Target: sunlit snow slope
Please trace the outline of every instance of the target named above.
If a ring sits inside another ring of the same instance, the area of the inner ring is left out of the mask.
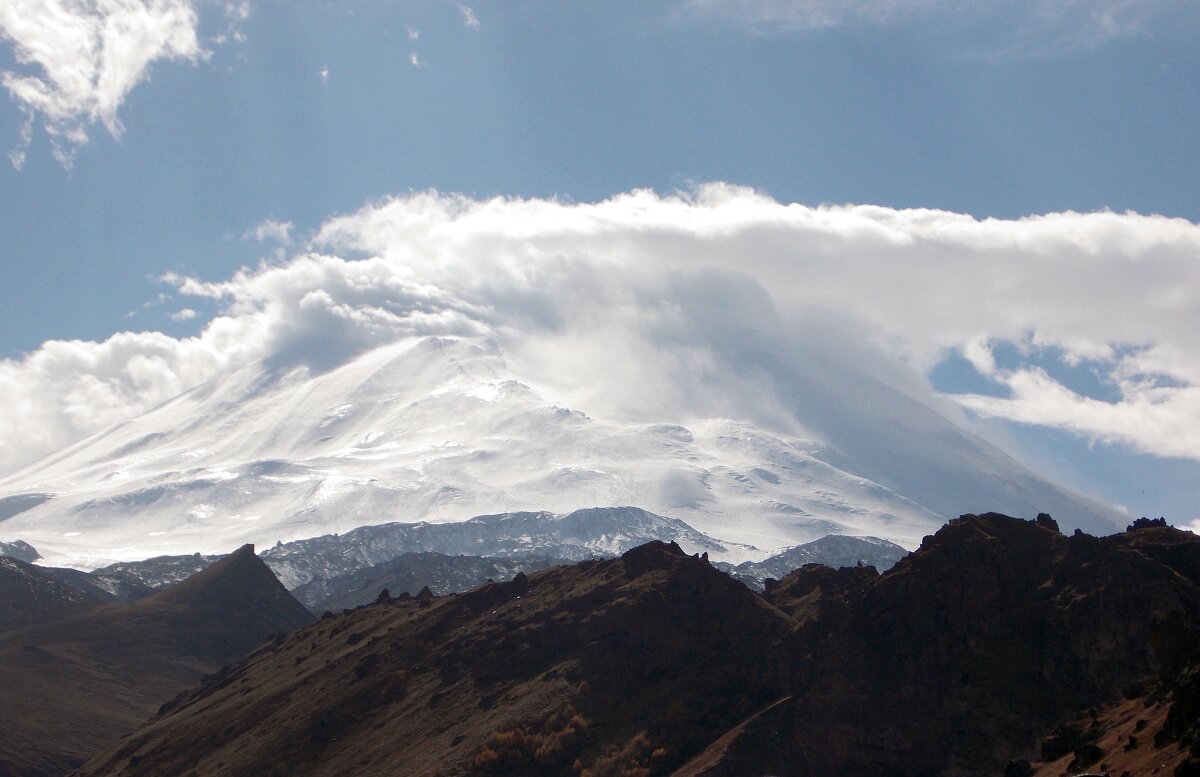
[[[912,547],[950,516],[970,510],[1052,511],[1066,525],[1104,532],[1115,514],[1041,481],[1004,454],[930,411],[913,413],[914,400],[878,383],[857,384],[854,393],[833,382],[805,394],[806,411],[824,441],[785,438],[740,421],[664,417],[660,423],[635,423],[588,416],[588,408],[558,406],[513,374],[499,346],[487,339],[427,338],[406,340],[372,351],[328,372],[256,363],[193,389],[138,418],[122,423],[0,481],[0,539],[29,541],[50,563],[85,566],[168,553],[219,552],[249,541],[265,545],[387,521],[459,521],[478,514],[525,509],[564,512],[587,506],[633,505],[684,521],[714,537],[768,551],[835,533],[876,535]],[[905,404],[903,425],[888,416],[897,402]],[[744,560],[746,552],[733,550],[727,560]]]

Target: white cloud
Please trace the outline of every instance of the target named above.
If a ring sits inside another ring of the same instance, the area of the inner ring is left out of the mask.
[[[193,309],[187,308],[183,308],[169,315],[171,320],[179,322],[191,320],[197,317],[198,313]]]
[[[330,76],[330,71],[327,66],[322,68],[319,72],[319,76],[321,80],[322,84],[327,84]]]
[[[415,42],[419,40],[420,34],[418,30],[407,25],[405,25],[404,29],[409,40]]]
[[[1200,459],[1200,425],[1193,420],[1200,419],[1200,386],[1168,387],[1139,385],[1135,382],[1122,382],[1122,401],[1115,403],[1102,401],[1073,392],[1040,369],[1018,369],[1003,374],[1002,379],[1013,394],[1007,398],[971,395],[957,398],[963,405],[981,414],[1028,424],[1064,429],[1099,441],[1127,443],[1147,453]]]
[[[223,355],[195,339],[178,340],[159,333],[118,333],[102,343],[75,341],[51,341],[22,359],[0,361],[0,398],[9,403],[0,418],[0,468],[5,470],[34,459],[79,438],[153,406],[208,378],[227,363]]]
[[[962,345],[962,354],[971,364],[978,373],[984,376],[993,377],[996,373],[997,365],[992,350],[983,339],[972,339]]]
[[[225,4],[225,15],[228,20],[235,22],[241,22],[247,20],[251,14],[251,8],[249,3],[244,1],[235,3],[229,2]]]
[[[467,28],[477,29],[480,27],[480,23],[473,9],[463,4],[459,4],[458,9],[463,18],[464,24]]]
[[[267,219],[254,226],[244,234],[244,238],[251,239],[261,242],[271,240],[284,245],[289,245],[292,239],[291,234],[294,224],[290,221],[280,221]]]
[[[423,67],[426,63],[425,59],[420,58],[416,52],[410,52],[409,57],[410,64],[415,67]]]
[[[215,282],[165,275],[178,294],[212,300],[221,311],[196,337],[177,339],[158,333],[120,334],[103,343],[51,342],[24,358],[0,363],[0,472],[159,403],[174,393],[254,359],[305,369],[326,369],[369,349],[417,334],[484,335],[495,338],[530,377],[584,408],[635,419],[663,414],[740,417],[783,431],[805,424],[804,384],[838,371],[883,380],[954,418],[956,407],[932,394],[924,375],[948,353],[964,353],[979,370],[1010,386],[1009,398],[964,397],[971,410],[1122,443],[1159,455],[1200,456],[1200,226],[1178,219],[1106,212],[1052,214],[1016,220],[984,219],[942,211],[782,204],[746,189],[716,183],[677,197],[637,191],[596,203],[572,204],[540,199],[474,199],[426,192],[385,200],[322,225],[308,253]],[[1031,367],[999,368],[991,350],[1003,342],[1058,349],[1066,359],[1094,363],[1120,392],[1116,402],[1087,399]]]
[[[40,122],[51,140],[55,156],[68,167],[76,150],[88,142],[88,127],[99,122],[116,138],[123,129],[117,112],[131,90],[146,77],[151,64],[160,60],[198,61],[207,55],[197,36],[197,15],[189,0],[7,0],[0,4],[0,37],[12,45],[20,72],[0,72],[0,81],[25,115],[20,144],[9,156],[18,168],[23,162],[34,124]]]

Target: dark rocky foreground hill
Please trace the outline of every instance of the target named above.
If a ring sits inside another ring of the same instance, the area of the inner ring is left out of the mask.
[[[1176,687],[1200,658],[1200,537],[1165,527],[1153,527],[1098,539],[1085,534],[1063,537],[1049,518],[1033,523],[991,514],[953,520],[887,575],[864,581],[860,570],[801,569],[771,596],[800,619],[801,625],[787,640],[789,705],[750,727],[742,747],[728,754],[715,774],[753,774],[780,764],[784,773],[803,775],[841,774],[948,775],[997,774],[1011,760],[1040,761],[1044,737],[1064,722],[1110,702]],[[783,749],[770,746],[778,731],[786,732]]]
[[[1200,537],[1156,525],[1109,537],[1061,536],[1051,521],[1027,522],[988,513],[953,521],[882,577],[869,568],[803,567],[759,596],[676,546],[653,542],[615,559],[554,568],[453,596],[388,601],[321,620],[266,646],[171,702],[156,719],[86,764],[79,775],[671,775],[1018,775],[1071,773],[1118,758],[1191,777],[1186,759],[1198,743],[1195,711],[1200,708]],[[1135,743],[1119,728],[1144,713]]]
[[[175,693],[242,655],[274,633],[295,629],[313,620],[311,615],[292,598],[248,545],[177,586],[131,603],[106,603],[93,600],[19,561],[0,560],[5,566],[18,566],[24,580],[16,581],[35,593],[1,590],[0,601],[33,603],[0,627],[0,775],[59,775],[78,765],[102,747],[139,726]]]

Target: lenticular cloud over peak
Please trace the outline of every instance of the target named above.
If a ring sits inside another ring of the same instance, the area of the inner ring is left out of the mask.
[[[859,367],[915,381],[945,355],[1009,341],[1057,347],[1067,360],[1095,359],[1123,397],[1103,409],[1050,380],[1031,385],[1028,370],[988,375],[1010,387],[1008,398],[968,398],[963,402],[979,412],[1047,424],[1056,423],[1036,405],[1072,408],[1061,424],[1072,431],[1163,455],[1200,457],[1200,432],[1163,433],[1191,415],[1200,369],[1200,312],[1194,302],[1200,281],[1200,228],[1182,219],[1111,213],[1059,213],[1014,220],[986,219],[935,210],[897,210],[879,207],[783,205],[748,189],[712,183],[688,195],[665,197],[641,190],[589,205],[518,199],[476,200],[426,193],[384,201],[324,224],[314,245],[340,254],[376,257],[353,265],[347,293],[371,295],[398,283],[428,284],[450,298],[400,313],[407,295],[388,296],[389,306],[357,306],[362,325],[346,330],[367,343],[408,327],[442,327],[449,333],[480,326],[542,350],[555,341],[573,353],[581,340],[613,341],[624,354],[649,356],[647,367],[689,353],[698,364],[732,348],[738,332],[811,349],[844,352],[839,337],[882,352]],[[288,268],[236,280],[224,288],[233,299],[271,283],[273,274],[318,281],[306,258]],[[904,361],[913,374],[897,376],[888,356]]]
[[[50,342],[22,359],[0,362],[0,406],[21,409],[1,417],[0,464],[9,474],[51,452],[145,412],[193,388],[211,394],[237,374],[260,395],[340,380],[367,381],[363,359],[404,352],[421,342],[458,342],[466,351],[452,359],[467,388],[442,374],[445,350],[407,368],[441,376],[413,389],[439,396],[460,389],[475,398],[494,391],[617,425],[734,423],[781,440],[802,441],[822,461],[916,505],[913,514],[948,515],[968,498],[949,482],[967,447],[990,467],[1016,472],[1019,465],[975,438],[963,410],[1052,427],[1160,455],[1200,458],[1200,430],[1194,421],[1200,396],[1200,227],[1185,220],[1111,212],[1050,214],[1016,220],[981,219],[945,211],[783,204],[750,189],[714,183],[671,197],[637,190],[595,204],[512,198],[482,200],[427,191],[377,202],[322,224],[302,253],[219,280],[165,276],[179,297],[214,301],[220,312],[193,338],[174,338],[158,332],[120,333],[103,342]],[[993,356],[999,347],[1020,352],[1049,348],[1064,365],[1088,363],[1110,392],[1104,400],[1081,394],[1041,366],[999,364]],[[938,396],[925,376],[947,356],[963,356],[996,389],[987,395]],[[44,461],[0,482],[5,493],[48,479]],[[675,501],[703,514],[705,486],[679,480]],[[917,473],[888,457],[906,446],[923,448],[927,466]],[[499,502],[519,502],[508,482],[490,484]],[[1015,501],[1030,500],[1028,483],[1008,489]],[[427,397],[399,393],[390,402],[419,402]],[[292,456],[282,448],[262,451],[264,458]],[[671,505],[659,483],[660,509]]]
[[[8,470],[156,404],[223,371],[258,359],[325,369],[400,338],[429,335],[487,335],[497,339],[551,383],[593,394],[627,414],[646,412],[650,404],[692,403],[696,412],[775,415],[775,423],[787,424],[754,375],[793,349],[853,360],[856,368],[920,394],[924,374],[948,353],[981,354],[1002,341],[1057,347],[1067,359],[1096,360],[1123,396],[1101,408],[1043,375],[991,369],[989,377],[1009,385],[1008,396],[964,399],[975,411],[1049,425],[1056,421],[1038,405],[1074,408],[1061,424],[1080,434],[1129,444],[1149,453],[1200,458],[1200,429],[1190,429],[1200,376],[1200,227],[1181,219],[1106,212],[1050,214],[1009,221],[939,211],[783,204],[745,188],[713,183],[674,197],[638,190],[593,204],[510,198],[483,200],[426,192],[377,202],[321,225],[308,249],[282,264],[244,270],[222,282],[167,276],[180,295],[215,298],[222,310],[196,338],[175,339],[155,332],[117,334],[104,343],[51,342],[19,361],[3,361],[5,406],[26,411],[6,414],[0,466]],[[653,383],[652,396],[630,391],[627,372]]]

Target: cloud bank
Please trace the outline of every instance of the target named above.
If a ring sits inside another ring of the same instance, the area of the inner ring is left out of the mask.
[[[206,55],[197,36],[197,14],[189,0],[6,0],[0,6],[0,37],[10,43],[22,72],[0,72],[0,82],[26,116],[19,146],[9,156],[15,167],[22,167],[35,123],[40,120],[51,141],[57,160],[69,167],[76,149],[88,142],[88,127],[99,122],[116,138],[123,129],[117,112],[131,90],[146,77],[151,64],[160,60],[197,61]]]
[[[833,363],[897,387],[953,418],[956,406],[934,395],[925,376],[948,355],[965,356],[999,391],[953,398],[972,412],[1061,429],[1158,455],[1200,458],[1200,226],[1181,219],[1107,212],[1051,214],[1014,220],[980,219],[947,211],[783,204],[748,189],[715,183],[672,197],[639,190],[596,203],[575,204],[539,199],[478,200],[429,192],[388,199],[324,223],[304,253],[215,282],[167,275],[178,297],[205,298],[221,310],[194,338],[173,338],[159,332],[121,333],[104,342],[50,342],[20,360],[0,361],[0,470],[6,472],[234,367],[260,359],[280,368],[330,369],[360,353],[406,337],[434,335],[491,336],[519,363],[520,370],[582,408],[635,418],[680,414],[742,418],[784,431],[804,427],[788,397],[790,379]],[[1112,395],[1100,400],[1073,389],[1043,365],[997,366],[994,352],[1005,343],[1018,349],[1052,349],[1063,365],[1087,362]]]

